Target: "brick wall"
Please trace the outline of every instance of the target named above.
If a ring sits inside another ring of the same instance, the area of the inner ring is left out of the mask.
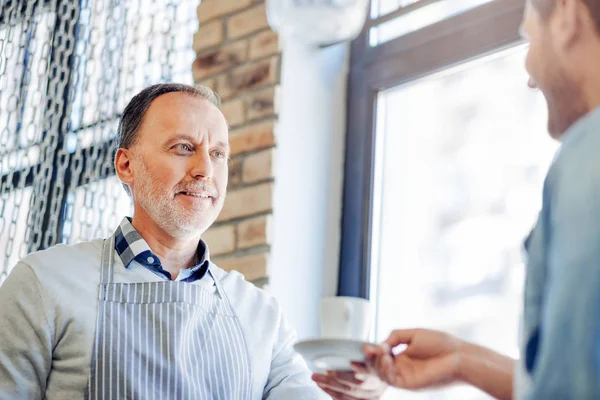
[[[198,56],[193,64],[193,74],[195,82],[209,86],[219,94],[223,101],[223,111],[231,127],[230,140],[232,154],[227,200],[218,221],[204,234],[204,240],[208,243],[213,260],[225,270],[236,269],[243,273],[248,280],[262,287],[268,282],[267,268],[271,241],[270,232],[274,170],[273,163],[276,140],[277,107],[276,102],[280,71],[280,50],[278,36],[270,30],[267,22],[264,0],[203,0],[198,8],[199,31],[194,35],[193,46]]]

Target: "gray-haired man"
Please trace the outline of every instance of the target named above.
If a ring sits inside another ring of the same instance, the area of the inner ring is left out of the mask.
[[[0,399],[138,398],[233,399],[316,399],[322,397],[303,361],[292,347],[295,337],[275,299],[245,281],[239,273],[223,271],[210,261],[208,249],[199,237],[216,219],[224,203],[228,176],[228,125],[220,110],[217,96],[208,89],[174,84],[162,84],[147,88],[133,98],[123,113],[119,131],[120,142],[115,159],[116,173],[133,198],[134,216],[124,219],[111,237],[70,246],[59,246],[27,256],[19,262],[0,289]]]

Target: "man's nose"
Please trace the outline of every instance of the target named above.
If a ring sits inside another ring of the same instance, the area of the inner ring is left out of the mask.
[[[190,174],[196,179],[211,179],[213,176],[213,166],[211,158],[207,151],[202,150],[197,152],[194,156],[190,158],[191,165],[190,168]]]
[[[529,77],[528,82],[528,86],[532,89],[536,89],[538,88],[537,84],[533,78],[531,77]]]

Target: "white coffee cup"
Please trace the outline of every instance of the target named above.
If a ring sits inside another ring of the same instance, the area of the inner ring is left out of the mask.
[[[323,338],[349,339],[363,341],[368,341],[372,322],[372,304],[367,300],[362,298],[338,296],[339,297],[326,297],[321,300],[320,314],[321,332]]]

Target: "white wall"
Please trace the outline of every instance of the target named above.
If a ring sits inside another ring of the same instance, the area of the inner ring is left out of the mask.
[[[274,212],[272,229],[273,237],[270,265],[269,291],[278,298],[291,323],[298,331],[299,339],[319,336],[319,302],[322,297],[336,295],[337,289],[341,217],[346,107],[346,91],[349,60],[349,45],[342,44],[322,49],[307,46],[292,38],[283,38],[281,87],[279,97],[279,123],[277,129],[277,146],[275,164]]]

